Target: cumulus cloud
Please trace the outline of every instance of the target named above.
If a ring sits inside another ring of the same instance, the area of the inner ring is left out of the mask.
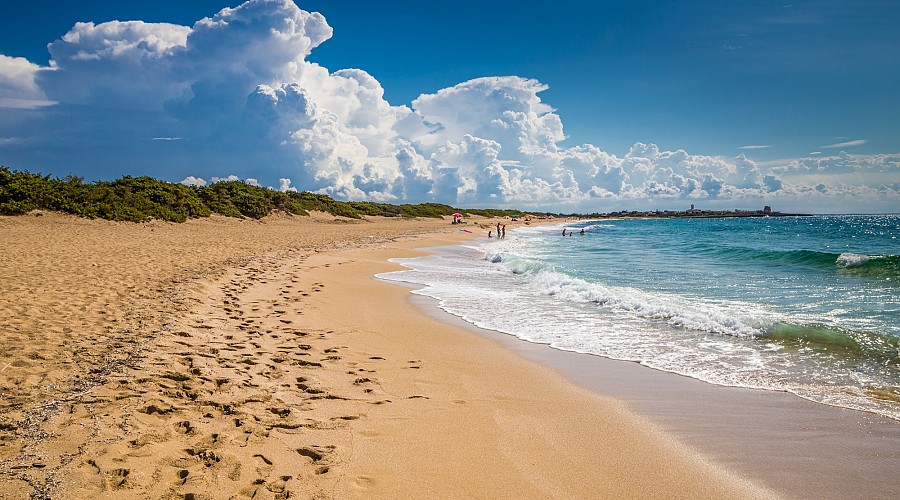
[[[206,186],[207,182],[203,179],[192,176],[185,177],[180,183],[181,184],[189,186]]]
[[[47,99],[45,93],[39,88],[35,80],[42,68],[38,65],[31,63],[27,59],[19,57],[11,57],[0,54],[0,108],[23,109],[29,109],[54,104]]]
[[[306,59],[334,34],[322,15],[303,11],[292,0],[251,0],[185,26],[137,21],[81,22],[49,46],[51,65],[42,68],[23,59],[0,56],[0,107],[17,108],[16,120],[0,119],[0,160],[17,151],[22,156],[52,149],[57,163],[98,169],[104,177],[134,173],[137,168],[193,186],[231,180],[257,185],[277,183],[279,191],[311,190],[343,199],[400,202],[434,201],[458,205],[595,210],[661,203],[671,207],[698,201],[725,206],[799,197],[849,196],[869,199],[897,197],[897,155],[822,156],[762,165],[742,156],[727,158],[664,150],[651,143],[637,142],[623,157],[613,155],[592,144],[562,147],[566,138],[561,117],[540,96],[549,86],[534,79],[512,76],[479,77],[414,99],[408,106],[388,103],[381,83],[363,69],[348,68],[332,71]],[[866,142],[858,139],[822,148],[852,147]],[[755,151],[769,146],[749,145],[739,149]]]
[[[478,78],[441,90],[434,94],[425,94],[413,101],[412,106],[423,119],[435,129],[427,136],[419,139],[424,145],[446,141],[458,142],[468,135],[485,138],[511,147],[510,157],[517,157],[556,149],[556,144],[564,139],[562,123],[551,107],[542,102],[538,94],[549,87],[535,80],[510,76]]]
[[[177,54],[183,53],[190,28],[173,24],[111,21],[99,24],[79,22],[61,38],[49,44],[52,71],[40,71],[37,76],[37,83],[50,99],[72,105],[121,105],[146,107],[160,106],[164,101],[180,94],[185,84],[172,77],[172,67]]]
[[[282,178],[278,180],[280,184],[279,191],[284,192],[297,192],[297,188],[291,187],[291,180],[287,178]]]

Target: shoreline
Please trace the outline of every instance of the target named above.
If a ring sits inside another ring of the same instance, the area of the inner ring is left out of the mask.
[[[796,498],[846,498],[863,496],[867,498],[894,498],[900,491],[900,479],[894,471],[900,470],[900,422],[878,414],[811,401],[792,393],[713,384],[689,377],[644,366],[636,362],[553,348],[547,344],[531,342],[512,335],[477,326],[440,308],[438,300],[428,296],[409,293],[409,300],[426,314],[465,329],[494,342],[524,358],[552,369],[580,387],[621,402],[630,410],[654,423],[683,442],[731,470],[740,471],[770,488]],[[383,279],[388,283],[411,290],[420,289],[422,285]],[[419,249],[430,253],[439,252],[441,247]]]
[[[18,332],[0,344],[9,367],[4,373],[4,411],[0,416],[0,497],[119,498],[229,498],[233,496],[352,498],[469,497],[565,498],[597,496],[708,498],[778,498],[780,489],[760,485],[756,475],[710,453],[631,407],[642,395],[633,387],[623,396],[585,388],[553,366],[515,351],[537,344],[513,348],[414,306],[407,288],[373,279],[374,274],[400,268],[388,258],[423,255],[421,247],[462,244],[493,222],[477,219],[467,234],[443,220],[342,220],[328,216],[253,221],[211,220],[193,223],[128,225],[50,215],[37,218],[0,218],[8,261],[0,266],[3,283],[4,330]],[[96,384],[76,394],[71,390],[97,369]],[[42,412],[31,411],[48,400],[53,407]],[[116,357],[132,348],[133,356]]]
[[[358,463],[348,464],[351,471],[363,471],[362,477],[377,477],[372,468],[393,477],[391,481],[365,492],[378,498],[430,495],[457,497],[481,496],[502,490],[507,498],[570,498],[596,495],[599,490],[610,496],[638,496],[774,498],[780,496],[682,446],[657,427],[622,407],[620,402],[595,392],[585,391],[541,364],[535,363],[464,328],[424,312],[409,301],[409,288],[371,278],[376,274],[401,267],[387,261],[395,257],[423,255],[422,246],[460,244],[474,235],[458,235],[456,243],[428,237],[379,251],[368,251],[356,257],[367,261],[365,268],[349,271],[344,285],[377,291],[377,298],[354,313],[365,317],[365,330],[378,334],[381,347],[391,343],[415,355],[416,380],[393,380],[403,386],[413,385],[416,398],[437,403],[422,410],[429,417],[416,421],[393,412],[394,407],[382,407],[390,416],[386,419],[372,418],[359,432],[375,453],[362,455]],[[339,485],[338,497],[354,495],[356,485]],[[391,465],[373,457],[386,452],[399,460]],[[467,493],[447,493],[448,482]],[[370,284],[350,283],[367,274]],[[590,477],[600,471],[613,472],[608,477]],[[386,325],[393,325],[397,332],[388,334]]]
[[[546,344],[529,342],[505,333],[480,328],[439,308],[435,298],[410,294],[410,301],[426,314],[466,329],[532,362],[548,367],[567,378],[571,383],[605,397],[613,398],[638,415],[647,419],[682,442],[730,470],[739,471],[768,488],[794,498],[894,498],[900,490],[900,478],[895,473],[900,465],[900,425],[890,418],[862,411],[831,406],[806,400],[791,393],[716,385],[688,377],[643,366],[638,363],[553,348]]]

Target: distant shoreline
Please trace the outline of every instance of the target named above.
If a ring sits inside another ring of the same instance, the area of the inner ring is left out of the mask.
[[[702,211],[698,213],[674,212],[623,212],[604,214],[595,214],[589,218],[610,219],[637,218],[645,219],[650,218],[670,219],[673,218],[754,218],[777,217],[808,217],[816,214],[796,213],[789,213],[773,212],[767,213],[760,211],[755,212],[733,211]]]

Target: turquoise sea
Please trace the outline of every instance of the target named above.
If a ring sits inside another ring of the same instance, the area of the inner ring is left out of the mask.
[[[408,269],[378,276],[384,279],[422,285],[412,293],[434,297],[441,308],[478,326],[561,349],[638,362],[652,368],[677,373],[715,384],[791,392],[815,402],[873,412],[900,420],[900,215],[852,215],[844,216],[580,221],[530,227],[517,223],[504,240],[481,238],[460,247],[442,247],[428,257],[394,260]],[[574,236],[561,236],[564,227],[575,232]]]

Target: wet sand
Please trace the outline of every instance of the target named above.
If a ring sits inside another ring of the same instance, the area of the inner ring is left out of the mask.
[[[737,471],[774,490],[793,498],[844,499],[850,498],[893,499],[900,493],[900,422],[874,414],[813,403],[789,393],[719,386],[682,376],[651,369],[632,362],[614,360],[592,355],[558,350],[543,344],[530,343],[502,333],[481,329],[438,309],[434,299],[421,296],[411,296],[414,303],[424,312],[478,334],[525,358],[554,369],[579,386],[622,402],[626,408],[640,415],[729,470]]]
[[[0,360],[0,494],[5,498],[588,498],[600,497],[771,498],[778,495],[752,482],[752,475],[722,466],[631,411],[622,402],[578,387],[562,376],[462,327],[425,315],[409,302],[407,289],[371,279],[374,274],[396,268],[387,258],[416,255],[415,247],[457,243],[470,236],[444,221],[374,219],[354,222],[320,214],[313,217],[276,217],[260,222],[217,218],[180,224],[120,224],[47,214],[0,219],[0,322]]]

